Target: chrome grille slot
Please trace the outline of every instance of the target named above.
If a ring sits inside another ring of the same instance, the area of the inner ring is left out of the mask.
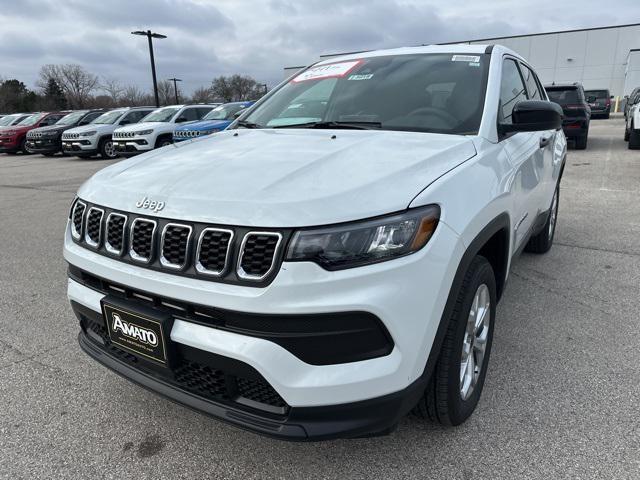
[[[132,223],[130,231],[129,255],[135,261],[143,263],[149,263],[153,257],[154,251],[155,232],[157,225],[157,221],[139,218],[136,218]]]
[[[231,230],[215,228],[207,228],[202,231],[199,240],[196,255],[196,270],[200,273],[215,276],[220,276],[225,272],[229,257],[231,241],[233,237],[233,233]]]
[[[96,207],[91,207],[88,211],[86,218],[85,235],[85,241],[90,247],[96,248],[100,246],[102,235],[102,222],[104,214],[104,210]]]
[[[116,255],[120,255],[124,252],[125,234],[125,230],[127,221],[127,217],[124,215],[116,213],[110,213],[107,218],[106,226],[105,249],[110,253]]]
[[[237,273],[240,278],[247,280],[260,281],[269,275],[274,267],[282,237],[281,233],[269,232],[250,232],[245,235],[242,243],[240,256],[238,260]]]
[[[83,219],[86,208],[86,204],[83,202],[78,200],[74,206],[72,214],[72,218],[71,231],[72,235],[76,240],[80,239],[82,234],[83,228]]]
[[[189,254],[190,240],[192,230],[192,226],[170,223],[164,226],[162,234],[160,263],[165,267],[175,269],[183,269],[187,264]]]

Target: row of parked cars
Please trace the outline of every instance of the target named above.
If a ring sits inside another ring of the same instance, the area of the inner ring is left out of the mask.
[[[0,121],[0,152],[9,153],[26,152],[52,156],[59,152],[84,158],[90,158],[99,155],[103,158],[114,158],[118,156],[131,156],[165,146],[171,143],[211,134],[226,128],[240,111],[254,103],[249,101],[221,104],[172,105],[160,108],[144,107],[66,111],[23,113],[1,116]]]

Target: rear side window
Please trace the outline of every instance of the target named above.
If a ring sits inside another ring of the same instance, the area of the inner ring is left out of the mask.
[[[521,64],[522,72],[530,99],[535,100],[542,100],[545,98],[541,92],[535,75],[530,68],[523,64]]]
[[[198,115],[198,119],[201,119],[208,113],[213,109],[209,107],[202,107],[195,109]]]
[[[565,89],[552,89],[546,90],[550,100],[561,105],[573,104],[577,104],[581,103],[581,101],[578,89],[574,88],[569,88]]]
[[[510,59],[505,59],[503,66],[500,93],[500,107],[501,123],[512,124],[512,115],[514,106],[519,102],[527,99],[525,87],[517,65],[515,61]]]
[[[199,114],[198,109],[194,108],[188,108],[184,110],[183,111],[179,116],[180,121],[192,121],[199,120],[200,118]]]

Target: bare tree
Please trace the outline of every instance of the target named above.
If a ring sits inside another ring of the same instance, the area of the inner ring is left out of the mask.
[[[103,77],[100,87],[110,97],[113,104],[116,105],[119,103],[120,98],[126,88],[123,85],[118,79],[111,77]]]
[[[138,106],[147,104],[152,105],[154,101],[149,101],[149,95],[140,90],[136,85],[130,85],[125,87],[121,95],[120,100],[120,104],[128,106]]]
[[[264,93],[261,85],[258,84],[256,80],[248,76],[235,74],[228,77],[222,76],[215,78],[212,82],[211,90],[215,97],[222,98],[225,102],[250,100],[260,98]]]
[[[49,79],[53,78],[62,89],[65,94],[68,103],[71,108],[82,108],[88,105],[92,93],[98,85],[98,77],[84,69],[82,66],[75,64],[67,64],[61,65],[49,64],[41,67],[40,73],[40,77],[37,84],[40,88],[44,89],[48,83]]]
[[[161,105],[172,105],[176,103],[174,85],[172,81],[168,80],[162,80],[158,82],[158,90],[159,100]],[[184,98],[182,92],[178,86],[178,102],[183,101],[179,99]]]
[[[191,103],[209,103],[213,101],[215,97],[210,87],[205,87],[203,86],[196,89],[193,93],[191,97]]]

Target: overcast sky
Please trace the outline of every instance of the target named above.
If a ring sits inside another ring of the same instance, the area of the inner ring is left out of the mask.
[[[236,73],[246,74],[272,86],[282,79],[284,66],[305,65],[328,53],[455,41],[500,36],[640,22],[640,0],[539,0],[535,1],[513,0],[422,1],[417,0],[48,0],[0,0],[0,77],[18,78],[33,88],[40,65],[51,63],[78,63],[98,75],[118,78],[124,83],[150,89],[149,61],[146,38],[129,35],[131,31],[148,28],[167,35],[168,39],[156,41],[155,48],[158,77],[162,79],[175,76],[184,79],[182,86],[186,92],[209,83],[214,76]]]

